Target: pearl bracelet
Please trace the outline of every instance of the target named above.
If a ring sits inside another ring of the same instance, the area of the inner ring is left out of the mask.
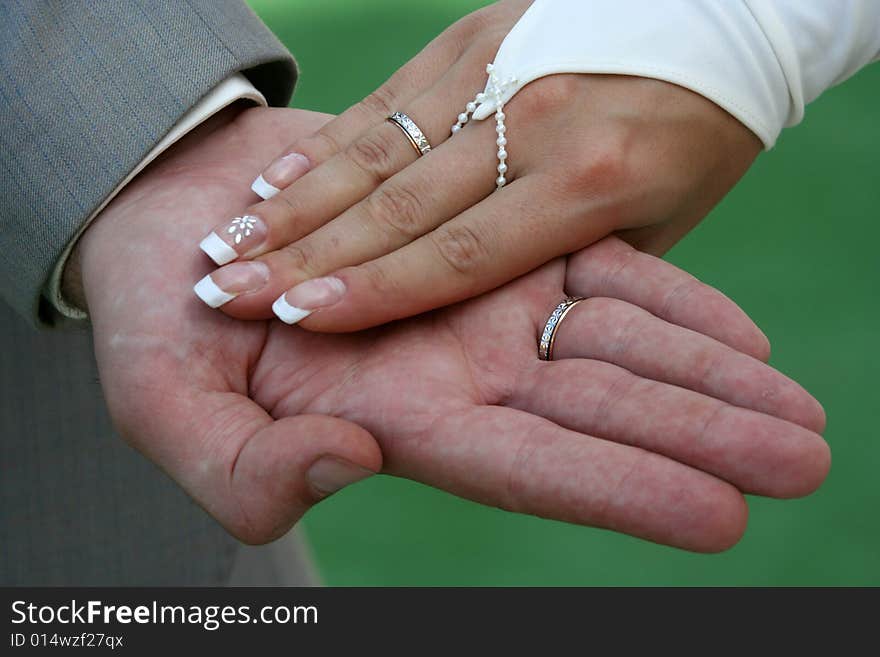
[[[507,146],[506,127],[504,122],[505,116],[501,99],[505,89],[510,86],[517,83],[517,78],[511,78],[503,83],[499,83],[492,64],[487,64],[486,71],[489,77],[487,88],[487,92],[481,92],[476,95],[473,101],[467,103],[465,111],[458,115],[457,123],[451,127],[451,131],[453,135],[457,134],[469,120],[479,104],[487,101],[490,97],[495,101],[496,107],[495,117],[497,138],[495,143],[498,147],[497,155],[499,163],[497,167],[498,176],[496,180],[496,191],[504,186],[507,180],[505,175],[508,169],[506,162],[507,157],[506,144]]]

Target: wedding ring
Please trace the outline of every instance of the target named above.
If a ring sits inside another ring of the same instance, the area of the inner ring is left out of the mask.
[[[586,299],[583,297],[571,297],[566,299],[555,308],[546,322],[539,340],[539,359],[547,361],[552,361],[553,349],[558,329],[565,317],[574,306]]]
[[[400,112],[395,112],[386,119],[395,125],[407,136],[408,140],[419,156],[426,154],[431,150],[431,146],[427,138],[422,131],[411,118],[404,113]]]

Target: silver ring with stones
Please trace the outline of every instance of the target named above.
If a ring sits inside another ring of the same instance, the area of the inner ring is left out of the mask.
[[[397,126],[407,137],[410,143],[420,156],[430,152],[431,146],[427,138],[422,131],[410,117],[404,113],[400,112],[394,112],[387,120]]]
[[[563,320],[572,308],[580,302],[586,299],[583,297],[569,297],[559,304],[555,308],[546,322],[538,342],[538,355],[541,360],[551,361],[553,356],[553,349],[558,329]]]

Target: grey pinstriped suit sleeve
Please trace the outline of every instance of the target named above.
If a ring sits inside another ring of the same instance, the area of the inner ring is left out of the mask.
[[[243,548],[159,470],[115,437],[98,385],[89,331],[31,331],[12,311],[35,321],[39,290],[63,246],[92,211],[195,102],[235,71],[243,71],[273,105],[287,103],[296,74],[290,55],[242,3],[231,0],[0,0],[0,339],[5,347],[0,352],[0,585],[145,585],[312,584],[308,562],[294,535],[269,546]]]
[[[57,257],[80,225],[125,176],[201,97],[234,72],[242,71],[273,105],[285,105],[290,98],[297,73],[290,54],[241,0],[1,0],[0,5],[0,297],[21,314],[34,321],[38,317],[40,291]]]

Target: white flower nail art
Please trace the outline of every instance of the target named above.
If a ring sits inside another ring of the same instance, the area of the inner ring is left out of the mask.
[[[227,229],[227,233],[234,236],[234,243],[237,245],[241,243],[242,239],[251,235],[256,225],[257,218],[250,215],[234,218]]]

